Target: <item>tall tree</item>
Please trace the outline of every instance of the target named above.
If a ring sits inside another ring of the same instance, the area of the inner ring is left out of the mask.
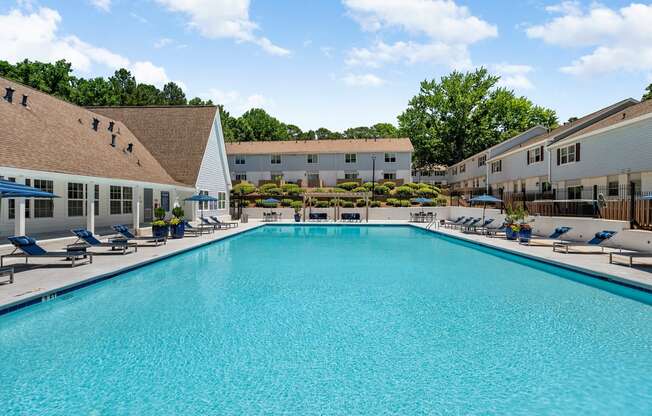
[[[398,136],[398,130],[393,124],[389,123],[377,123],[371,127],[372,132],[374,137],[381,138],[392,138]]]
[[[419,94],[410,100],[408,107],[399,117],[400,133],[411,138],[415,149],[415,161],[423,165],[435,163],[453,164],[479,151],[509,138],[538,124],[542,124],[552,127],[557,123],[554,111],[535,106],[532,102],[523,97],[516,97],[513,92],[502,88],[494,88],[500,78],[490,74],[484,67],[471,72],[463,73],[455,71],[439,80],[422,81]]]
[[[642,101],[652,99],[652,82],[646,89],[644,94],[642,98]]]
[[[254,108],[244,113],[238,120],[244,125],[240,125],[241,133],[245,140],[257,141],[268,140],[285,140],[289,139],[289,133],[286,125],[268,114],[265,110],[258,108]]]
[[[165,84],[163,88],[163,96],[166,104],[171,105],[186,105],[187,102],[185,94],[181,88],[174,82],[170,82]]]
[[[116,101],[117,105],[133,105],[133,98],[137,85],[135,77],[126,69],[123,68],[116,71],[113,76],[109,78],[109,82],[112,88],[112,92],[114,96],[110,101]]]

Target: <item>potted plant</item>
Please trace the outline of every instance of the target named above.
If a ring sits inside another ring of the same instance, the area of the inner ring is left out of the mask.
[[[532,233],[532,227],[527,223],[522,223],[523,224],[520,224],[519,234],[518,232],[519,240],[522,243],[529,243]]]
[[[509,240],[517,240],[521,229],[521,226],[525,223],[525,219],[528,214],[522,206],[518,206],[514,208],[510,207],[509,206],[506,210],[507,215],[505,220],[507,225],[506,230],[506,238]]]
[[[165,220],[165,209],[159,207],[154,210],[154,213],[156,220],[152,222],[152,233],[153,237],[160,238],[167,237],[169,230],[168,224]]]
[[[185,231],[184,210],[180,207],[176,207],[172,210],[173,218],[169,221],[170,226],[170,230],[172,238],[178,239],[184,237]]]
[[[300,201],[295,201],[291,203],[291,205],[294,210],[294,218],[295,222],[300,222],[301,220],[301,216],[300,211],[303,205]]]
[[[516,223],[512,223],[507,226],[505,231],[506,235],[507,240],[517,240],[520,230],[520,225]]]

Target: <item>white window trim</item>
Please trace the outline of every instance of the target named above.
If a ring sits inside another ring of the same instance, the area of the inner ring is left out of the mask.
[[[559,166],[574,164],[577,163],[576,150],[576,144],[571,144],[573,145],[569,145],[561,147],[560,148]],[[567,161],[563,163],[563,157],[562,153],[565,149],[567,153]],[[568,161],[570,154],[569,149],[572,149],[573,157],[573,161]]]

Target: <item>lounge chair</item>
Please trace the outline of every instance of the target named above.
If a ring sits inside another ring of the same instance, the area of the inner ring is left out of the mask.
[[[71,267],[75,267],[76,261],[79,259],[88,259],[88,263],[92,263],[92,253],[89,253],[82,250],[74,250],[58,252],[51,252],[46,250],[39,246],[33,238],[26,236],[15,236],[7,238],[15,247],[12,253],[0,256],[0,267],[3,267],[4,258],[25,258],[25,262],[27,263],[30,257],[37,258],[60,258],[72,261],[71,262]]]
[[[469,217],[460,223],[451,225],[451,228],[455,228],[459,227],[461,229],[460,230],[469,225],[473,222],[476,222],[481,220],[482,219],[478,218]]]
[[[361,221],[361,217],[359,213],[342,213],[341,216],[341,220],[344,221],[359,222]]]
[[[482,230],[486,229],[491,223],[493,223],[494,219],[490,218],[492,219],[488,219],[484,220],[481,224],[471,224],[467,226],[464,230],[464,232],[475,232],[477,233],[480,229],[479,233],[482,233]]]
[[[614,256],[619,256],[628,258],[628,263],[629,267],[633,267],[633,258],[652,258],[652,252],[610,252],[609,255],[609,263],[612,264],[619,263],[615,261]]]
[[[139,246],[135,243],[131,243],[127,240],[123,238],[119,239],[112,239],[107,242],[102,242],[95,237],[92,232],[85,229],[75,229],[71,232],[76,235],[78,239],[76,242],[68,246],[68,250],[72,250],[80,248],[111,248],[111,250],[121,250],[122,254],[126,254],[129,248],[133,248],[137,252]]]
[[[217,230],[218,229],[226,229],[227,227],[220,224],[215,223],[204,217],[200,217],[199,219],[203,225],[213,227],[213,229]]]
[[[548,237],[534,238],[531,240],[530,245],[532,245],[532,241],[537,242],[552,242],[559,241],[559,238],[568,233],[572,228],[573,227],[558,227]]]
[[[607,230],[596,233],[592,239],[587,242],[557,241],[553,242],[553,251],[557,251],[557,248],[563,248],[565,253],[568,253],[570,247],[584,247],[597,246],[601,248],[603,253],[605,247],[603,243],[611,239],[618,232],[614,231],[605,231]]]
[[[456,219],[451,221],[446,221],[442,224],[441,225],[445,227],[451,227],[455,225],[457,225],[464,221],[466,218],[465,216],[461,216]]]
[[[482,220],[481,218],[475,218],[470,222],[460,227],[460,231],[465,232],[467,232],[476,227],[479,226],[479,225]]]
[[[203,230],[207,230],[209,233],[214,232],[214,227],[210,226],[205,226],[202,224],[200,224],[196,226],[191,225],[187,220],[184,220],[185,224],[185,230],[186,234],[191,234],[195,236],[203,234]]]
[[[328,219],[327,213],[309,213],[309,221],[327,221]]]
[[[492,226],[494,227],[488,226],[483,229],[485,230],[482,230],[482,234],[486,235],[488,237],[496,237],[500,233],[504,233],[506,232],[507,224],[503,222],[503,223],[498,226]]]
[[[121,235],[125,239],[128,241],[142,241],[150,243],[154,243],[157,247],[160,243],[167,244],[167,237],[142,236],[135,236],[129,229],[126,225],[117,224],[112,226],[112,229]]]
[[[217,224],[222,225],[228,228],[234,227],[232,228],[238,227],[238,222],[222,221],[220,221],[218,217],[214,216],[210,216],[210,220],[211,219],[217,223]]]

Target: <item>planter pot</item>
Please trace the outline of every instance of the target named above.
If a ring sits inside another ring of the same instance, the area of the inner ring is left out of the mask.
[[[519,238],[520,242],[528,243],[530,241],[532,233],[532,230],[530,229],[521,229],[519,232]]]
[[[295,212],[294,217],[295,222],[300,222],[301,220],[301,215],[298,213],[296,213]]]
[[[180,224],[170,226],[171,237],[175,239],[179,239],[184,237],[185,231],[185,222],[178,223]]]
[[[165,226],[152,226],[152,233],[153,237],[158,238],[163,238],[168,236],[169,228],[167,225]]]
[[[512,230],[511,227],[507,227],[505,232],[506,234],[506,238],[509,240],[517,240],[518,236],[518,232]]]

